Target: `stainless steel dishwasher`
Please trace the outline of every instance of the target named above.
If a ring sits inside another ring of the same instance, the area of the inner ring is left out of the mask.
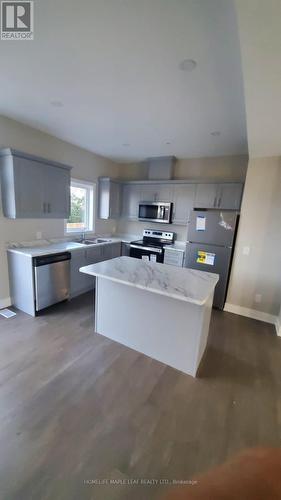
[[[33,258],[34,281],[35,295],[35,308],[37,312],[52,305],[65,300],[69,298],[70,294],[70,265],[71,253],[69,252],[60,253],[40,256]]]

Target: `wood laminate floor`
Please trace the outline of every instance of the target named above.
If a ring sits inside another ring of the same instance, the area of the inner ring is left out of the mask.
[[[158,498],[167,487],[124,484],[135,479],[188,480],[195,474],[223,461],[239,449],[257,445],[280,445],[281,401],[281,339],[276,336],[273,326],[228,313],[213,312],[208,350],[200,369],[200,378],[195,379],[92,332],[93,317],[91,293],[67,303],[61,304],[35,319],[21,313],[9,320],[0,317],[0,405],[1,409],[0,432],[0,498],[6,500],[30,500],[149,499]],[[93,485],[95,479],[116,480],[123,484]]]

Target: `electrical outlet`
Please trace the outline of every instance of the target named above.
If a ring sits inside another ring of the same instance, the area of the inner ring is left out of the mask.
[[[250,253],[250,247],[248,246],[244,246],[242,251],[243,255],[248,256]]]
[[[255,303],[261,303],[262,299],[262,295],[260,294],[256,294],[255,297]]]
[[[36,231],[36,238],[38,239],[42,239],[42,232],[38,231],[37,233]]]

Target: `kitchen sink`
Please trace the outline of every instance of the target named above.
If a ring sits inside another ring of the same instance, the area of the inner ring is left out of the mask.
[[[89,239],[81,240],[77,243],[84,245],[91,245],[103,243],[109,243],[113,240],[100,238],[95,238],[93,239]]]

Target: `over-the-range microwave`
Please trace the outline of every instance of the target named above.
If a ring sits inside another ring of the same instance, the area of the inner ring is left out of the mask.
[[[160,223],[164,223],[168,224],[172,222],[172,215],[173,203],[169,202],[140,202],[139,205],[138,219],[141,221],[147,221]]]

